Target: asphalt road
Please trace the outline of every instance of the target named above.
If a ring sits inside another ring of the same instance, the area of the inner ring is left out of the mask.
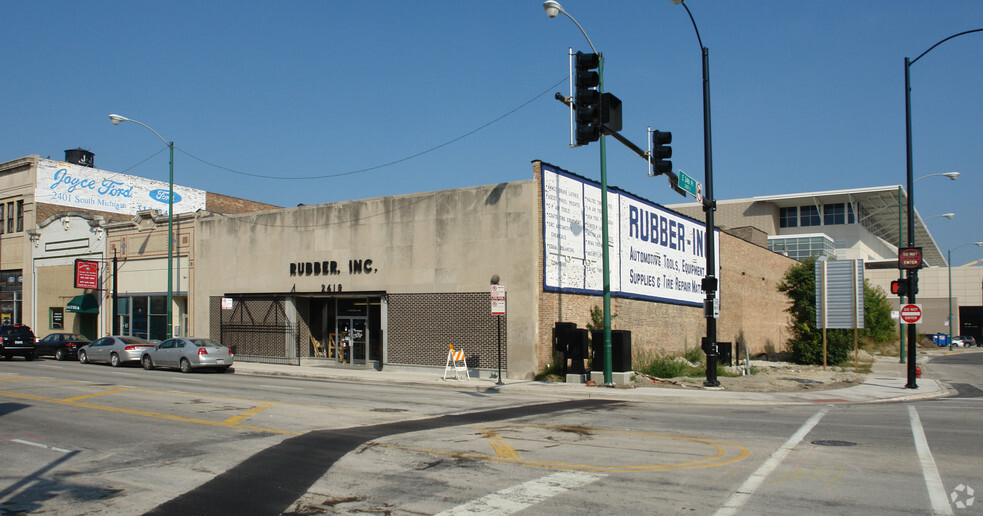
[[[983,352],[965,352],[935,359],[923,369],[959,389],[959,396],[918,402],[873,404],[723,405],[536,399],[526,395],[467,393],[439,389],[206,373],[189,374],[52,361],[0,361],[0,514],[42,513],[73,514],[514,514],[678,514],[895,514],[900,513],[971,514],[983,510],[970,493],[982,488]]]

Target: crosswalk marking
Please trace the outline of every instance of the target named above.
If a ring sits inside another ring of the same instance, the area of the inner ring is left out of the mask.
[[[437,516],[485,515],[494,516],[501,516],[510,515],[563,492],[594,482],[606,476],[605,474],[570,471],[562,471],[501,490],[470,502],[439,513]]]

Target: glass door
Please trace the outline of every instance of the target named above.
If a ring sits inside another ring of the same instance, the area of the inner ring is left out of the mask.
[[[366,353],[368,337],[366,318],[354,318],[340,317],[336,320],[338,325],[339,351],[338,357],[339,363],[362,364],[366,364]]]

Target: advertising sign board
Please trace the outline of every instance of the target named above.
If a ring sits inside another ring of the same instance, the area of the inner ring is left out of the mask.
[[[99,289],[99,263],[96,261],[91,261],[80,259],[75,259],[74,287],[86,289]]]
[[[612,296],[645,299],[701,307],[706,297],[700,282],[707,275],[705,224],[666,209],[658,205],[615,189],[608,189],[608,222],[610,286]],[[544,264],[544,290],[600,294],[603,290],[600,187],[592,181],[546,165],[542,165]],[[719,231],[714,231],[715,247],[719,264]],[[715,276],[720,277],[718,264]]]

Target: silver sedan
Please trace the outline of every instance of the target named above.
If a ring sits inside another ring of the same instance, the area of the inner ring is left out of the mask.
[[[152,349],[144,349],[141,360],[145,369],[149,370],[159,367],[176,368],[185,373],[201,368],[211,368],[223,372],[233,365],[234,356],[230,348],[210,339],[189,337],[187,338],[174,338],[166,340]]]
[[[144,352],[154,347],[154,345],[140,338],[129,336],[106,336],[80,348],[78,352],[79,361],[83,364],[93,362],[109,363],[116,368],[124,363],[133,362],[139,362]]]

